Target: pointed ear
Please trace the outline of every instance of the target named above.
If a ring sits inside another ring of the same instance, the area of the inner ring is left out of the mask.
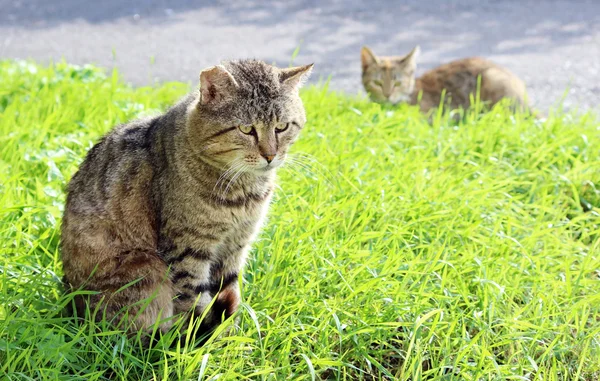
[[[298,90],[306,81],[310,75],[312,71],[314,64],[311,64],[303,66],[281,69],[279,75],[281,85],[291,89]]]
[[[400,60],[416,67],[416,63],[418,58],[420,54],[420,47],[421,46],[417,45],[404,57]]]
[[[361,50],[361,62],[363,70],[370,66],[378,63],[379,61],[377,57],[375,55],[367,46],[363,46]]]
[[[204,105],[218,103],[224,99],[229,98],[238,86],[237,83],[231,74],[227,71],[225,67],[221,65],[217,65],[203,70],[200,74],[200,103]]]

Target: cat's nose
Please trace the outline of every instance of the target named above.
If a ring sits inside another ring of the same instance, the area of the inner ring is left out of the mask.
[[[276,155],[271,153],[261,153],[261,156],[265,158],[267,162],[268,163],[270,164],[272,162]]]

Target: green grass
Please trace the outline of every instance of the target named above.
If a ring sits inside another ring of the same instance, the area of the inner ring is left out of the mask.
[[[79,379],[84,380],[125,379],[261,379],[266,380],[301,379],[588,380],[600,379],[600,126],[595,116],[552,113],[543,123],[521,115],[512,115],[502,105],[479,117],[471,112],[459,126],[440,116],[430,125],[412,107],[387,108],[313,87],[303,92],[309,122],[293,151],[306,153],[303,165],[280,170],[279,185],[268,222],[256,243],[245,272],[239,329],[230,335],[215,337],[204,347],[142,349],[138,341],[113,330],[98,331],[92,322],[77,324],[60,314],[69,297],[62,296],[60,282],[59,229],[65,185],[92,144],[115,124],[163,110],[189,89],[186,85],[173,83],[154,88],[131,88],[93,68],[61,64],[50,67],[0,61],[0,375],[11,380]]]

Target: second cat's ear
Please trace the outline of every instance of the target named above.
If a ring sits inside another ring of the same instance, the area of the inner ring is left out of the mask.
[[[370,66],[379,62],[378,58],[375,55],[367,46],[363,46],[361,50],[361,62],[363,70]]]
[[[303,66],[281,69],[280,70],[279,78],[282,85],[291,89],[296,90],[300,88],[306,81],[310,75],[312,71],[314,64],[311,64]]]
[[[200,103],[204,105],[217,103],[231,96],[238,86],[237,82],[224,66],[220,65],[217,65],[203,70],[200,74]]]
[[[420,47],[421,46],[417,45],[404,57],[403,56],[402,60],[411,64],[416,65],[417,60],[420,54]]]

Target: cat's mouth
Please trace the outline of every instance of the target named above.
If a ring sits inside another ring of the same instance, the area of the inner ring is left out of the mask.
[[[396,105],[400,103],[410,102],[410,96],[403,94],[400,95],[392,96],[391,98],[389,97],[383,98],[379,98],[375,96],[371,96],[371,100],[377,103],[384,105]]]
[[[257,168],[257,172],[262,173],[266,173],[274,170],[280,166],[282,164],[278,162],[271,162],[259,168]]]
[[[272,170],[278,167],[278,165],[276,164],[270,163],[261,168],[261,169],[263,172],[267,172]]]

